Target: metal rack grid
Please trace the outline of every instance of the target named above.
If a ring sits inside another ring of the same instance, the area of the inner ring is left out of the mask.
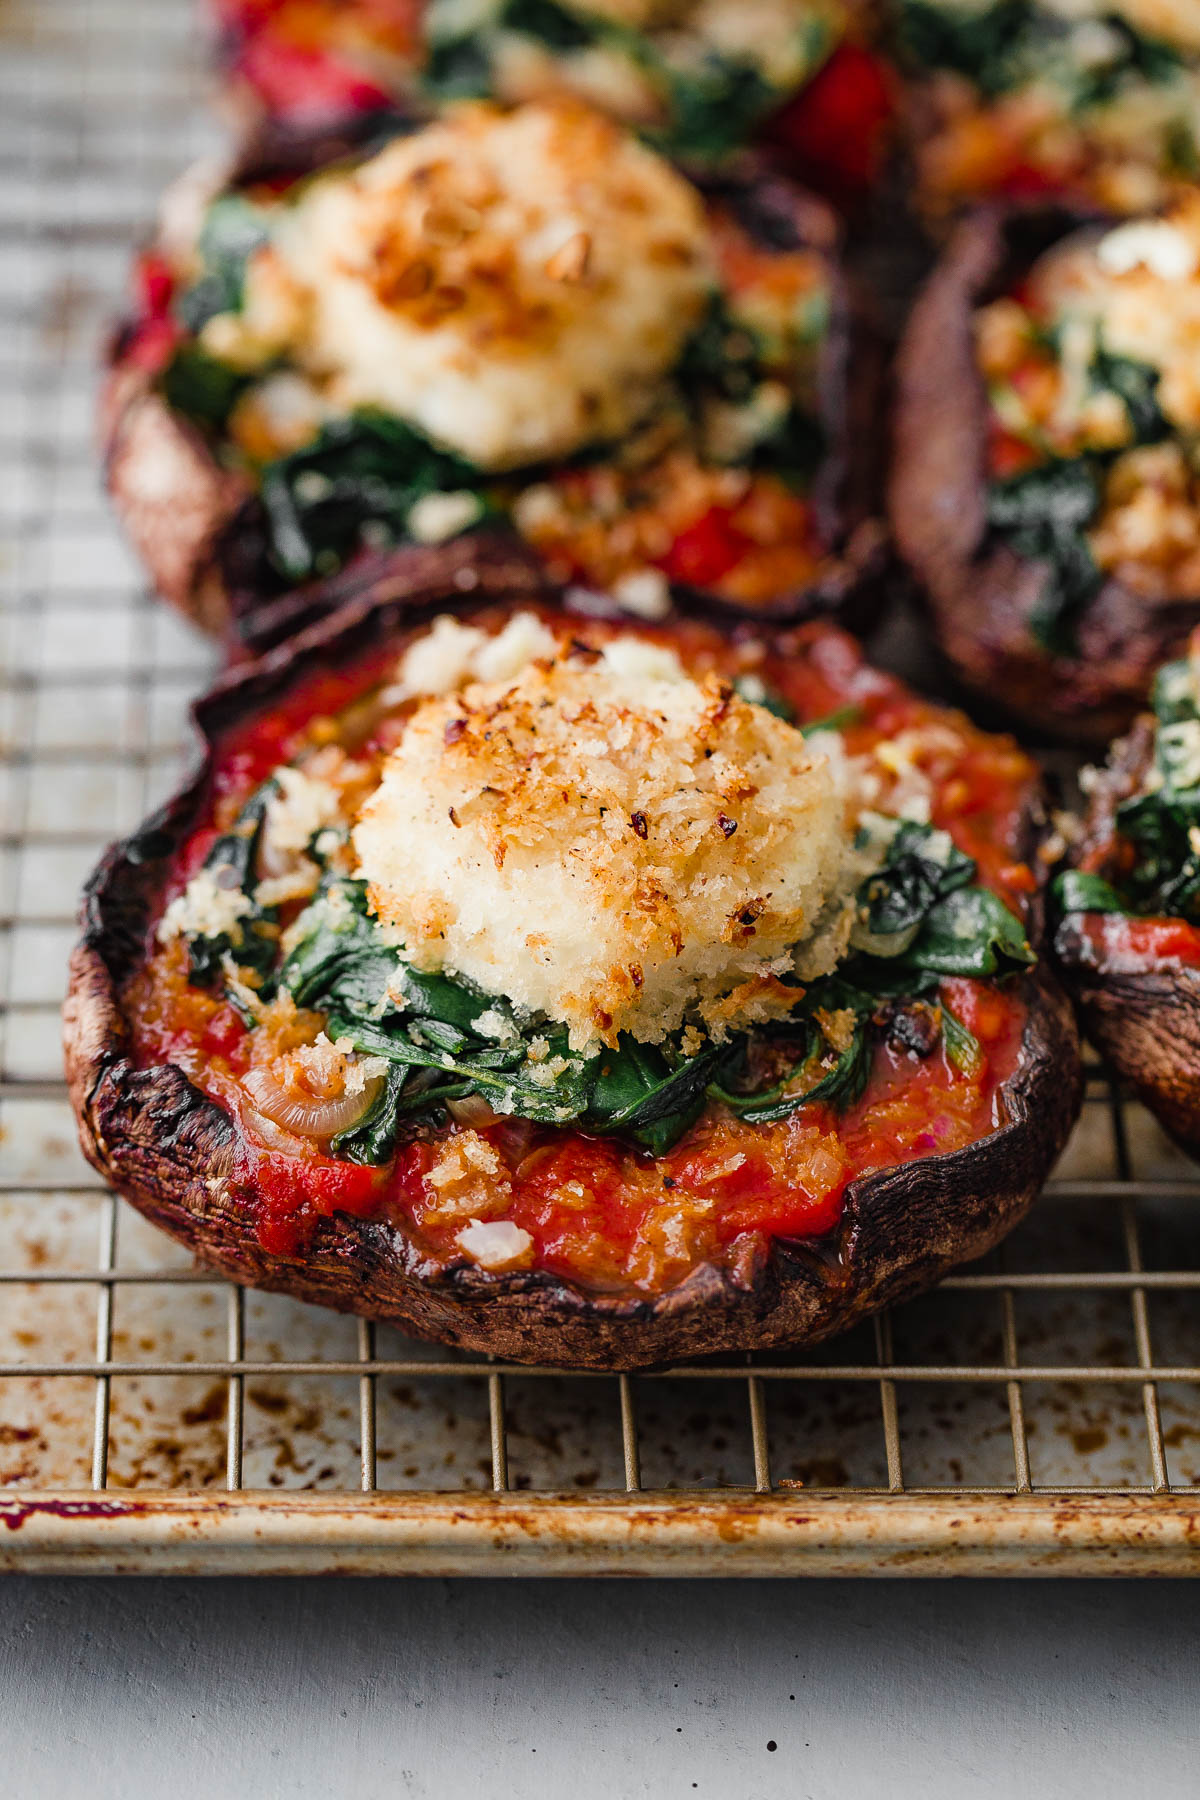
[[[0,14],[0,1520],[0,1562],[29,1567],[755,1568],[1190,1567],[1200,1486],[1200,1325],[1195,1172],[1095,1068],[1079,1133],[1039,1209],[1000,1251],[927,1297],[812,1353],[624,1376],[564,1375],[410,1344],[395,1332],[232,1287],[203,1272],[106,1192],[79,1158],[60,1073],[56,1025],[77,889],[102,846],[170,788],[186,746],[186,701],[212,667],[210,653],[143,594],[98,493],[91,439],[94,353],[124,279],[129,248],[167,178],[215,139],[202,109],[202,50],[188,9],[162,0],[33,0]]]

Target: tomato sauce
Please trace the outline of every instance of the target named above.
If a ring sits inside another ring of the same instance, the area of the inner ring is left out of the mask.
[[[1011,985],[947,978],[940,999],[980,1042],[978,1064],[965,1072],[951,1063],[942,1044],[924,1059],[880,1041],[863,1098],[840,1114],[824,1103],[806,1104],[775,1124],[749,1125],[715,1103],[667,1154],[656,1159],[621,1142],[513,1118],[490,1119],[477,1131],[497,1153],[507,1198],[502,1215],[532,1237],[532,1265],[599,1292],[662,1293],[704,1262],[746,1271],[776,1238],[817,1239],[838,1227],[848,1184],[866,1172],[965,1147],[1005,1123],[1002,1088],[1017,1066],[1025,1017],[1024,1004]],[[864,663],[853,640],[830,626],[805,626],[765,646],[745,627],[731,640],[709,626],[689,621],[664,630],[622,622],[572,621],[572,629],[592,642],[630,631],[673,645],[693,673],[755,674],[808,722],[855,709],[839,728],[851,756],[908,733],[932,788],[932,816],[978,864],[979,877],[1020,914],[1035,880],[1017,854],[1019,820],[1037,771],[1011,739],[981,733],[960,715],[928,703]],[[290,1154],[258,1138],[239,1078],[249,1066],[251,1035],[221,993],[189,986],[179,942],[151,953],[124,996],[141,1066],[170,1060],[239,1122],[242,1131],[232,1185],[254,1217],[261,1243],[273,1254],[300,1254],[320,1219],[338,1213],[391,1220],[437,1265],[463,1262],[456,1240],[465,1217],[447,1213],[444,1193],[427,1175],[464,1128],[424,1129],[382,1168],[361,1168],[308,1147]],[[217,750],[209,806],[177,861],[164,901],[179,891],[258,782],[309,744],[329,742],[338,713],[381,686],[408,639],[398,637],[386,653],[302,680],[273,711],[229,733]],[[506,615],[497,608],[478,620],[498,625]]]
[[[300,128],[386,108],[396,103],[397,92],[415,72],[420,50],[421,0],[297,0],[222,0],[218,10],[233,46],[232,66],[270,112]]]
[[[881,176],[898,104],[898,84],[894,73],[881,58],[862,45],[846,42],[838,46],[809,83],[782,107],[768,126],[765,135],[788,154],[805,180],[835,201],[844,204],[860,200]]]
[[[1103,974],[1144,973],[1164,963],[1177,966],[1200,967],[1200,928],[1181,919],[1136,917],[1120,914],[1067,914],[1064,923],[1072,934],[1072,949],[1083,963]]]

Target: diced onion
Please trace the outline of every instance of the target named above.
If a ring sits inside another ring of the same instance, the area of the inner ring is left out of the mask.
[[[352,1094],[346,1093],[336,1098],[319,1100],[280,1085],[267,1068],[250,1069],[243,1079],[243,1085],[259,1114],[272,1123],[306,1138],[327,1139],[346,1131],[366,1116],[382,1087],[382,1076],[367,1080],[361,1090]]]

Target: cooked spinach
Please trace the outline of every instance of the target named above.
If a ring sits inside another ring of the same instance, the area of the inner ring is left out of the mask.
[[[704,318],[686,342],[675,376],[682,401],[696,419],[702,422],[706,405],[715,399],[733,406],[750,406],[768,373],[765,347],[755,332],[734,316],[724,295],[712,294]],[[756,465],[764,465],[787,480],[808,481],[818,466],[827,448],[824,428],[808,406],[795,398],[777,421],[765,427],[753,447],[738,459]]]
[[[769,1122],[813,1101],[841,1109],[860,1097],[870,1073],[872,1044],[894,1027],[895,1009],[935,998],[941,974],[1001,975],[1034,960],[1019,923],[989,891],[973,885],[974,864],[931,826],[903,823],[893,834],[882,869],[863,882],[856,900],[871,939],[893,937],[904,947],[891,954],[855,952],[837,972],[796,990],[795,1011],[770,1030],[780,1047],[796,1046],[788,1073],[767,1089],[747,1087],[750,1038],[743,1033],[684,1052],[681,1033],[661,1045],[642,1044],[622,1033],[616,1045],[585,1057],[571,1052],[564,1026],[518,1013],[508,1002],[444,974],[417,970],[383,937],[370,913],[365,882],[325,871],[278,967],[278,911],[254,906],[230,934],[189,940],[191,979],[199,985],[215,985],[230,958],[259,977],[262,998],[285,991],[298,1005],[325,1013],[327,1034],[389,1064],[386,1078],[367,1115],[335,1142],[334,1153],[353,1161],[378,1164],[391,1156],[402,1129],[443,1121],[447,1102],[470,1095],[483,1097],[496,1112],[623,1139],[661,1156],[690,1128],[712,1096],[751,1122]],[[204,865],[252,897],[264,815],[276,784],[268,780],[247,802],[232,830],[216,841]],[[967,1035],[951,1026],[947,1053],[965,1057]]]
[[[1157,396],[1161,371],[1136,359],[1111,353],[1098,344],[1088,372],[1094,389],[1115,392],[1124,404],[1132,430],[1134,443],[1138,445],[1160,442],[1170,434],[1170,426],[1161,410]]]
[[[1085,62],[1077,57],[1073,63],[1073,99],[1076,112],[1102,106],[1114,100],[1130,79],[1157,86],[1172,80],[1186,64],[1177,49],[1162,40],[1142,35],[1115,10],[1102,16],[1111,50],[1106,58]]]
[[[827,441],[824,429],[818,418],[798,402],[793,402],[774,429],[765,434],[755,446],[751,458],[752,464],[765,466],[784,479],[803,484],[811,480],[827,451]]]
[[[196,245],[202,272],[198,280],[180,295],[175,308],[179,320],[190,333],[198,333],[209,319],[221,313],[242,310],[246,265],[253,252],[268,241],[267,223],[261,211],[239,193],[219,196],[208,208]]]
[[[1049,78],[1065,92],[1072,111],[1078,113],[1110,103],[1130,80],[1159,85],[1173,79],[1185,60],[1166,42],[1140,34],[1116,10],[1099,15],[1106,32],[1100,55],[1092,43],[1087,56],[1080,55],[1072,39],[1075,20],[1033,0],[1001,0],[982,8],[923,0],[902,0],[895,31],[901,57],[919,70],[947,68],[967,77],[990,100],[1011,89]]]
[[[344,419],[330,421],[313,443],[267,465],[261,473],[261,496],[271,528],[272,560],[284,576],[299,581],[334,570],[376,533],[391,542],[405,538],[409,512],[420,497],[437,491],[478,491],[481,478],[474,466],[450,453],[439,450],[403,421],[379,411],[365,408]]]
[[[212,936],[188,935],[189,979],[198,986],[212,987],[222,975],[225,958],[230,956],[239,968],[252,970],[260,980],[263,996],[271,991],[278,948],[278,909],[255,905],[238,920],[232,931]],[[203,864],[222,888],[236,889],[252,898],[256,880],[256,866],[267,804],[277,789],[273,779],[262,784],[244,805],[231,831],[216,838]],[[235,995],[231,1002],[241,1011]]]
[[[704,316],[688,338],[677,367],[678,381],[686,399],[697,393],[737,402],[747,401],[762,378],[761,347],[754,333],[734,318],[725,295],[715,291],[710,297]]]
[[[1020,922],[990,889],[973,886],[960,888],[935,904],[928,910],[910,947],[893,960],[898,968],[945,975],[996,976],[1006,974],[1036,961]]]
[[[890,843],[887,861],[879,875],[865,882],[862,896],[865,928],[873,936],[883,936],[916,931],[938,902],[970,883],[975,872],[975,863],[955,846],[946,833],[935,833],[927,826],[904,821]]]
[[[671,1047],[647,1046],[623,1037],[617,1046],[585,1059],[571,1054],[562,1026],[518,1019],[508,1003],[443,975],[418,972],[382,942],[369,914],[364,883],[337,878],[325,882],[309,911],[311,923],[281,967],[279,981],[298,1003],[328,1012],[330,1036],[349,1038],[362,1052],[387,1058],[400,1072],[388,1081],[388,1102],[394,1115],[423,1116],[439,1112],[444,1099],[479,1093],[497,1110],[549,1123],[576,1123],[589,1131],[624,1135],[656,1155],[676,1140],[702,1110],[709,1074],[728,1053],[713,1045],[688,1058]],[[356,1154],[366,1155],[371,1145],[390,1141],[378,1103],[353,1135]]]
[[[1116,830],[1136,850],[1136,858],[1120,883],[1136,911],[1186,918],[1200,917],[1200,722],[1186,661],[1162,669],[1155,687],[1156,725],[1152,785],[1121,803],[1116,810]]]
[[[675,153],[710,160],[726,155],[747,141],[758,124],[780,100],[778,92],[752,63],[710,51],[683,70],[664,63],[662,68],[669,94],[669,124],[655,135]]]
[[[422,76],[423,85],[434,95],[444,101],[482,97],[489,93],[492,76],[492,61],[481,33],[464,37],[445,37],[431,36],[426,64]]]
[[[940,975],[1002,976],[1035,960],[1018,921],[990,891],[973,885],[974,863],[931,827],[905,823],[894,834],[881,872],[864,882],[857,899],[872,934],[903,934],[905,947],[898,955],[856,954],[838,972],[797,990],[796,1012],[775,1029],[783,1041],[794,1037],[798,1051],[787,1075],[764,1092],[744,1089],[748,1042],[744,1033],[686,1056],[677,1041],[652,1047],[622,1035],[616,1047],[585,1058],[571,1056],[562,1027],[521,1018],[507,1004],[448,977],[419,974],[379,941],[362,882],[329,881],[311,909],[312,924],[283,965],[279,981],[299,1003],[329,1012],[329,1035],[349,1038],[362,1052],[382,1056],[409,1074],[389,1079],[386,1103],[394,1120],[435,1115],[445,1097],[480,1093],[495,1110],[626,1139],[660,1156],[693,1124],[711,1095],[751,1122],[767,1123],[813,1101],[843,1109],[860,1096],[868,1077],[881,1006],[936,996]],[[365,1158],[396,1138],[379,1102],[353,1136],[353,1154]],[[840,1014],[848,1030],[844,1048],[831,1052],[821,1020]],[[947,1052],[969,1061],[969,1032],[951,1026]]]
[[[1147,783],[1116,807],[1115,825],[1118,835],[1134,853],[1111,881],[1096,874],[1067,871],[1055,878],[1054,897],[1060,911],[1119,912],[1200,920],[1200,715],[1193,670],[1185,658],[1164,666],[1157,675],[1152,700],[1156,722],[1153,760]]]
[[[1134,446],[1161,442],[1172,430],[1158,403],[1159,370],[1134,359],[1113,354],[1097,343],[1088,370],[1092,391],[1114,393],[1124,406],[1130,425],[1130,440],[1119,447],[1066,458],[1051,456],[1016,475],[990,483],[987,502],[988,524],[1022,556],[1047,565],[1043,586],[1030,626],[1035,639],[1052,654],[1071,655],[1077,653],[1076,626],[1080,615],[1098,592],[1104,578],[1091,553],[1085,533],[1100,515],[1107,473],[1118,456]]]
[[[665,117],[662,125],[647,128],[646,134],[672,152],[711,160],[739,147],[780,100],[780,92],[752,61],[710,50],[699,56],[675,57],[651,35],[599,13],[588,15],[550,0],[504,0],[466,34],[436,0],[426,23],[431,49],[423,83],[441,100],[482,95],[494,89],[492,34],[518,34],[533,39],[558,55],[569,55],[598,46],[632,63],[661,95]],[[811,73],[833,44],[823,21],[813,21],[808,28],[803,61]]]
[[[732,684],[736,693],[749,704],[760,706],[766,711],[788,723],[795,723],[795,711],[778,690],[770,687],[756,676],[740,676],[735,678]]]
[[[931,3],[927,0],[902,0],[896,26],[898,44],[904,58],[921,69],[946,68],[968,77],[985,95],[994,96],[1021,80],[1021,54],[1038,11],[1028,0],[1003,0],[983,9]]]
[[[789,1025],[801,1032],[801,1051],[787,1075],[767,1092],[718,1091],[717,1097],[748,1122],[767,1123],[781,1118],[800,1106],[820,1101],[840,1109],[859,1099],[869,1077],[871,1042],[888,1027],[888,1001],[926,1000],[937,996],[939,978],[947,975],[1004,976],[1037,961],[1019,921],[990,890],[972,885],[976,865],[929,826],[906,823],[895,833],[883,869],[862,884],[857,898],[870,933],[907,935],[907,946],[893,955],[862,953],[850,957],[837,972],[810,984]],[[980,1054],[972,1036],[956,1019],[947,1030],[944,1011],[941,1017],[947,1052],[960,1068]],[[821,1019],[847,1014],[848,1041],[832,1062]]]
[[[987,502],[988,523],[1021,556],[1047,565],[1044,582],[1030,625],[1035,638],[1051,654],[1071,655],[1075,648],[1075,627],[1079,616],[1098,592],[1103,579],[1084,534],[1099,512],[1102,496],[1100,458],[1081,457],[1072,459],[1052,458],[1020,473],[990,485]]]
[[[1125,913],[1128,909],[1127,902],[1112,884],[1098,875],[1074,870],[1061,872],[1055,879],[1053,893],[1057,908],[1063,912],[1076,912]]]
[[[440,101],[487,96],[495,87],[493,34],[503,32],[531,37],[559,54],[582,50],[598,42],[635,40],[638,35],[601,16],[589,17],[557,4],[555,0],[504,0],[492,6],[486,19],[475,19],[465,33],[453,9],[434,0],[425,17],[430,52],[422,78],[424,87]]]
[[[560,52],[584,48],[596,42],[603,30],[602,21],[589,19],[550,0],[507,0],[500,21],[504,29],[537,38],[549,47]]]
[[[239,397],[248,384],[249,377],[212,357],[195,342],[184,342],[176,350],[162,377],[163,394],[169,406],[197,424],[212,430],[220,430],[225,424]]]

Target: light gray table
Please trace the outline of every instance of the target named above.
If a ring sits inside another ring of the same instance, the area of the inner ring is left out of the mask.
[[[721,1796],[723,1800],[854,1800],[879,1794],[894,1800],[1147,1797],[1192,1800],[1200,1791],[1200,1614],[1188,1584],[647,1583],[86,1581],[17,1579],[0,1586],[0,1791],[11,1800],[383,1800],[384,1796],[459,1797]]]

